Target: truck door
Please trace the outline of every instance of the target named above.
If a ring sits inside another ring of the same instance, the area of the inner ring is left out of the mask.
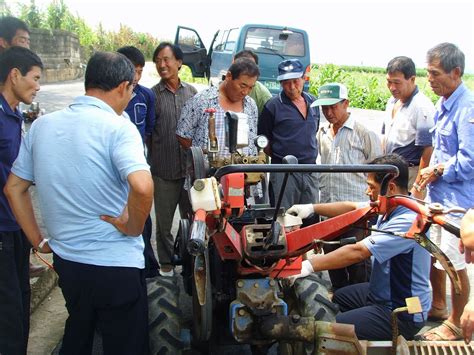
[[[183,52],[183,64],[190,67],[193,77],[210,77],[210,66],[213,42],[217,36],[218,32],[215,34],[208,54],[205,46],[198,33],[194,29],[182,26],[178,26],[174,44],[180,47]]]

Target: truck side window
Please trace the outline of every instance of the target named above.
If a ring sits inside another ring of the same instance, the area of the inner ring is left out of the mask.
[[[222,51],[224,50],[225,40],[227,38],[228,34],[228,30],[223,31],[221,30],[215,42],[213,50],[216,51]]]
[[[238,38],[239,33],[239,29],[238,28],[234,28],[230,30],[229,33],[225,46],[224,50],[227,51],[233,51],[235,47],[236,42]]]

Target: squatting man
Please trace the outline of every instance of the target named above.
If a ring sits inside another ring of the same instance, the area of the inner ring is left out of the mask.
[[[327,254],[321,255],[313,255],[303,262],[301,274],[293,278],[305,277],[313,272],[341,268],[372,257],[372,274],[369,282],[350,285],[337,290],[332,301],[339,305],[341,313],[336,316],[336,323],[354,324],[356,334],[359,339],[390,340],[392,336],[391,315],[394,309],[405,306],[405,299],[411,297],[419,297],[422,308],[422,314],[414,314],[400,313],[398,320],[398,326],[401,334],[407,339],[412,339],[424,325],[427,314],[431,306],[431,296],[429,282],[430,254],[413,240],[401,238],[387,233],[376,232],[355,244],[347,245]],[[295,205],[288,210],[289,214],[294,214],[303,219],[314,213],[325,216],[332,217],[360,208],[363,203],[349,202],[333,202],[335,203]],[[379,216],[376,228],[389,232],[405,232],[409,229],[416,217],[416,213],[402,206],[389,207],[385,214]],[[396,165],[400,174],[388,183],[387,196],[398,195],[408,195],[408,164],[401,156],[390,154],[373,160],[370,164],[385,164]],[[385,173],[367,173],[367,194],[371,201],[377,201],[381,190],[381,184]]]

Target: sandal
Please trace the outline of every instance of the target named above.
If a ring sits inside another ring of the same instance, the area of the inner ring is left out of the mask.
[[[429,321],[438,322],[444,321],[448,319],[449,315],[448,309],[446,308],[439,308],[432,306],[428,314],[427,318]]]
[[[462,340],[463,338],[462,330],[451,322],[446,319],[442,324],[425,332],[424,334],[416,336],[414,340],[435,341],[449,341]],[[446,338],[446,330],[455,337],[453,338]],[[437,338],[434,339],[430,339],[429,335],[433,335]],[[443,333],[443,328],[445,329]]]

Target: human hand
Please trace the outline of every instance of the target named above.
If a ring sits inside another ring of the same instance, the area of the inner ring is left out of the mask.
[[[49,245],[49,243],[47,240],[43,246],[42,246],[40,250],[38,250],[39,252],[44,254],[51,253],[53,252]]]
[[[461,327],[463,334],[465,343],[468,344],[470,343],[474,329],[474,300],[472,300],[468,302],[464,308],[464,310],[460,319]]]
[[[424,190],[417,190],[414,186],[410,191],[412,197],[413,197],[417,199],[423,200],[424,198]]]
[[[302,266],[301,273],[297,275],[295,275],[288,277],[291,286],[292,285],[293,285],[296,280],[296,279],[303,278],[309,275],[314,272],[314,270],[310,260],[305,260],[302,262]]]
[[[114,217],[106,215],[101,215],[100,218],[102,220],[113,225],[114,227],[122,233],[126,235],[129,235],[127,226],[129,218],[128,209],[128,205],[125,205],[124,210],[123,208],[122,214],[117,217]]]
[[[40,242],[37,247],[33,247],[33,251],[36,252],[42,253],[44,254],[51,253],[53,252],[49,245],[49,239],[42,238]]]
[[[474,263],[474,250],[472,250],[466,247],[465,246],[461,240],[459,242],[459,250],[462,255],[463,253],[465,257],[465,261],[467,264]]]
[[[438,172],[443,170],[444,169],[442,165],[438,164],[437,166],[429,166],[425,168],[423,168],[420,172],[420,178],[418,182],[419,187],[421,190],[425,189],[428,184],[438,179],[439,175],[435,175],[435,170],[436,168]]]
[[[296,204],[291,207],[286,211],[287,213],[298,217],[302,219],[308,218],[310,215],[314,214],[314,209],[313,204]]]

